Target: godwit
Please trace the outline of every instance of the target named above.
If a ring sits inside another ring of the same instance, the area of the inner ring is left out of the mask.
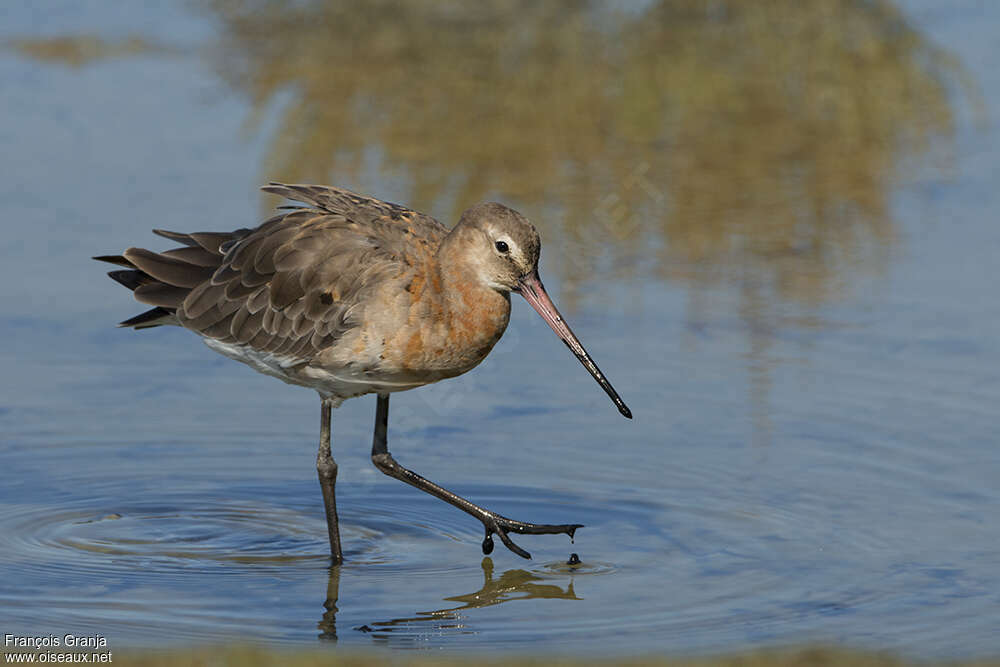
[[[466,210],[451,232],[431,216],[335,187],[271,184],[262,189],[306,205],[292,206],[253,229],[224,232],[182,233],[152,230],[182,246],[159,253],[137,247],[96,259],[128,268],[109,272],[111,278],[132,290],[138,301],[155,307],[118,325],[138,329],[174,324],[196,332],[214,350],[285,382],[317,389],[321,399],[321,425],[317,469],[323,495],[333,563],[343,562],[335,497],[337,467],[330,449],[331,409],[346,399],[372,393],[378,394],[371,460],[379,470],[448,502],[484,523],[483,553],[492,552],[494,532],[512,552],[529,559],[531,555],[512,541],[507,534],[573,534],[582,524],[546,525],[515,521],[476,505],[398,464],[387,450],[388,395],[465,373],[484,359],[508,326],[511,292],[521,293],[571,350],[628,419],[633,415],[577,339],[545,291],[536,270],[541,246],[536,229],[519,213],[498,203],[483,203]]]

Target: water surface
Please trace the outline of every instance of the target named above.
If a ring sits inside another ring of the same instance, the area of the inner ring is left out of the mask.
[[[0,414],[0,628],[4,633],[103,633],[111,645],[170,646],[243,639],[272,643],[592,654],[710,653],[816,641],[950,658],[1000,653],[1000,457],[996,446],[1000,325],[996,296],[998,139],[989,117],[999,95],[995,10],[972,4],[795,2],[768,10],[735,3],[653,2],[609,8],[551,4],[514,13],[503,3],[443,11],[434,2],[350,12],[333,2],[162,4],[52,2],[8,10],[0,32],[0,144],[4,162]],[[185,330],[122,331],[111,326],[140,310],[88,257],[136,245],[163,246],[148,229],[221,230],[254,224],[274,203],[255,189],[270,180],[331,182],[417,206],[450,224],[468,203],[493,197],[517,206],[537,223],[544,241],[542,274],[578,334],[636,414],[627,423],[537,316],[518,300],[505,338],[479,368],[465,376],[392,398],[390,448],[401,463],[479,503],[521,520],[586,524],[573,543],[563,536],[518,538],[534,557],[525,562],[500,547],[483,559],[481,527],[465,514],[377,472],[367,461],[375,399],[349,400],[333,417],[346,564],[331,572],[315,463],[318,399],[216,355]]]

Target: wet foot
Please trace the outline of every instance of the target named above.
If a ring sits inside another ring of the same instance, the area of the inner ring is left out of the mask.
[[[580,524],[562,524],[558,525],[542,524],[534,524],[517,521],[490,512],[482,519],[486,533],[482,545],[483,553],[487,555],[493,551],[494,545],[492,535],[497,534],[504,545],[511,551],[525,559],[531,559],[530,553],[518,546],[509,538],[508,533],[512,532],[520,534],[568,534],[572,540],[577,529],[584,526]]]

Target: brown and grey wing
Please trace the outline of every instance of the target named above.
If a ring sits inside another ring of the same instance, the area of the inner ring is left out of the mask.
[[[126,268],[109,273],[112,278],[133,290],[136,299],[155,308],[119,324],[139,328],[177,323],[210,337],[273,352],[309,354],[332,343],[352,326],[351,313],[356,312],[366,290],[373,289],[379,275],[400,275],[431,256],[448,231],[437,220],[409,209],[334,187],[272,184],[263,189],[313,206],[274,216],[256,228],[223,233],[214,232],[180,233],[154,229],[157,234],[182,245],[161,253],[133,247],[118,255],[97,258]]]
[[[441,223],[432,217],[399,205],[356,193],[342,188],[316,185],[293,185],[277,183],[271,183],[261,189],[266,192],[304,203],[320,211],[336,215],[340,215],[361,225],[371,226],[373,231],[383,242],[403,251],[415,243],[437,246],[449,231]]]
[[[400,273],[399,259],[384,250],[377,239],[366,232],[365,228],[343,216],[300,210],[279,216],[226,247],[223,262],[208,279],[191,289],[177,310],[177,318],[183,326],[221,342],[306,362],[331,345],[357,324],[353,318],[368,292],[372,290],[381,277]]]

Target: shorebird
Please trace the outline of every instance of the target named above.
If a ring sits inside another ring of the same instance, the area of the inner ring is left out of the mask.
[[[482,361],[501,337],[509,321],[511,291],[524,296],[611,398],[622,415],[631,419],[630,411],[575,336],[547,294],[537,273],[541,241],[535,227],[519,213],[499,203],[482,203],[467,209],[451,231],[433,218],[404,207],[334,187],[272,183],[262,189],[295,202],[255,228],[223,232],[180,233],[156,229],[152,232],[181,245],[161,253],[132,247],[120,254],[93,258],[126,268],[109,272],[111,278],[133,291],[135,300],[154,307],[119,324],[136,330],[172,324],[194,331],[213,350],[288,383],[316,389],[321,399],[321,425],[317,467],[324,503],[333,564],[343,561],[335,494],[338,467],[331,453],[331,410],[346,399],[372,393],[378,395],[371,460],[380,471],[450,503],[483,522],[483,553],[492,553],[494,533],[511,552],[528,559],[531,555],[512,541],[508,534],[574,534],[581,524],[536,524],[516,521],[480,507],[398,464],[387,449],[389,395],[466,373]]]

